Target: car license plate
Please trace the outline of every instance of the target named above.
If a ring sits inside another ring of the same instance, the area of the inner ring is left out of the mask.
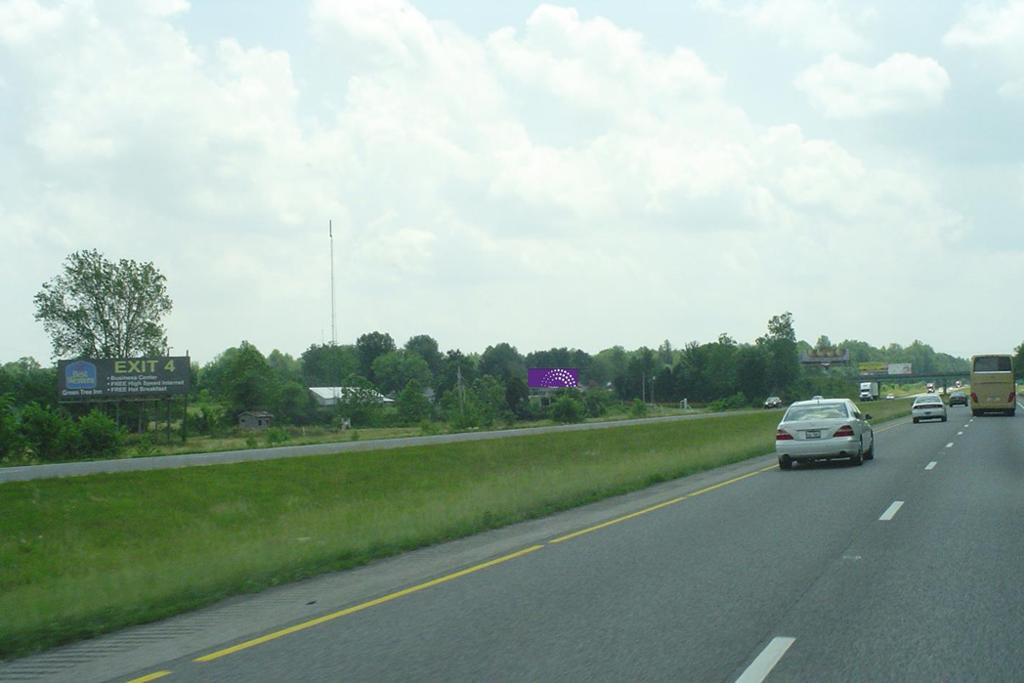
[[[820,439],[821,434],[820,430],[806,430],[805,433],[805,439]]]

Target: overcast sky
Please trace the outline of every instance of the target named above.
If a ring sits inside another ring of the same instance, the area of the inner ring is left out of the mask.
[[[722,331],[745,343],[764,333],[770,316],[792,310],[799,339],[862,339],[876,345],[922,340],[953,355],[1010,350],[1024,339],[1017,300],[1024,268],[1024,0],[973,2],[914,1],[722,0],[556,4],[380,0],[228,1],[141,0],[48,2],[0,0],[0,362],[28,355],[49,361],[50,343],[33,316],[33,296],[73,250],[96,248],[109,257],[151,261],[167,276],[174,309],[167,321],[171,346],[203,362],[243,340],[296,355],[331,336],[328,219],[334,224],[338,339],[343,344],[370,330],[389,331],[399,344],[421,332],[468,353],[505,340],[524,352],[561,345],[588,350],[713,340]]]

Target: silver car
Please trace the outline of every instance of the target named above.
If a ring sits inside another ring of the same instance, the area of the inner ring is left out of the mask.
[[[917,424],[920,420],[931,419],[938,419],[943,422],[947,421],[947,408],[940,396],[932,394],[927,394],[916,397],[912,406],[911,411],[913,422]]]
[[[794,462],[810,462],[819,460],[848,459],[855,465],[861,465],[863,461],[874,457],[873,429],[869,422],[871,416],[862,412],[850,399],[817,399],[795,402],[787,410],[777,428],[776,435],[776,450],[780,469],[789,469]]]

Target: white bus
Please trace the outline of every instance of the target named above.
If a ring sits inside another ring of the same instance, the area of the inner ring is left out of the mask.
[[[1016,398],[1012,356],[1008,354],[975,355],[971,359],[970,392],[970,406],[973,415],[977,416],[985,412],[999,412],[1013,416],[1016,408]]]

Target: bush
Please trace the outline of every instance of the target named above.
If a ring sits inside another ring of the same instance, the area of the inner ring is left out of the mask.
[[[255,434],[250,433],[245,436],[245,443],[248,448],[252,449],[258,447],[258,440]]]
[[[639,399],[634,399],[633,403],[630,410],[631,417],[637,418],[646,417],[648,410],[648,405]]]
[[[91,456],[112,457],[117,455],[120,450],[123,438],[123,432],[113,420],[97,409],[94,409],[78,420],[79,452],[84,456]]]
[[[14,413],[13,404],[13,396],[3,394],[0,398],[0,463],[7,462],[13,462],[21,457],[24,446],[24,442],[18,428],[18,421]]]
[[[744,408],[749,406],[749,402],[745,395],[741,392],[737,392],[731,396],[715,400],[708,405],[709,409],[714,412],[719,412],[728,410]]]
[[[22,412],[19,428],[20,435],[29,450],[35,458],[44,462],[55,462],[73,459],[78,456],[79,434],[76,425],[62,414],[33,402],[26,406]]]
[[[586,411],[584,404],[579,400],[566,396],[562,396],[555,401],[551,406],[551,413],[552,417],[556,422],[565,423],[578,423],[583,421]]]
[[[610,398],[608,392],[597,389],[592,389],[584,393],[583,400],[587,416],[596,418],[605,415]]]
[[[135,451],[136,455],[142,457],[151,456],[155,454],[157,450],[154,440],[151,434],[147,432],[139,436],[139,437],[135,445]]]
[[[437,424],[430,420],[424,419],[419,423],[419,428],[422,435],[430,436],[439,433],[439,428]]]
[[[290,436],[284,428],[278,427],[272,427],[266,430],[265,439],[267,445],[272,446],[287,442],[290,438]]]

